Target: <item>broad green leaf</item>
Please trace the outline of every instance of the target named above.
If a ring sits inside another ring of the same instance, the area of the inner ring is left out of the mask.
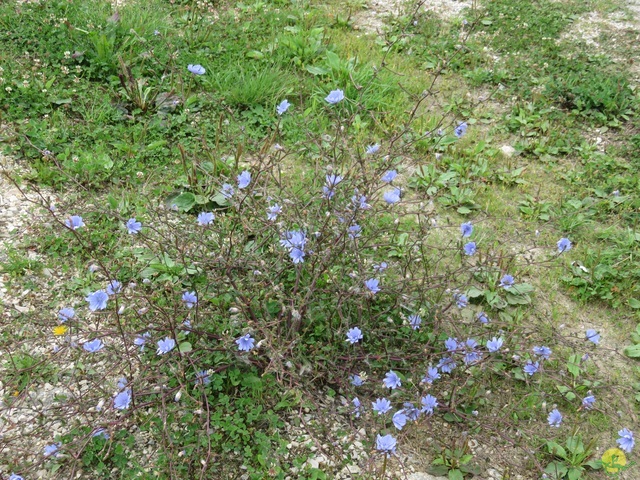
[[[600,460],[591,460],[589,461],[584,463],[583,465],[587,466],[595,470],[601,469],[602,467],[602,461]]]
[[[568,480],[578,480],[581,478],[582,474],[582,469],[575,467],[571,467],[573,468],[570,468],[567,474],[567,476]]]
[[[577,377],[580,373],[580,356],[575,354],[570,356],[568,361],[567,364],[567,370],[575,377]]]
[[[192,346],[190,342],[182,342],[179,346],[179,351],[182,353],[187,353],[192,351]]]
[[[304,67],[308,72],[314,75],[326,75],[330,71],[322,67],[308,65]]]
[[[196,198],[194,194],[190,192],[184,192],[177,196],[172,199],[168,199],[168,202],[170,202],[170,207],[175,206],[181,210],[186,211],[190,210],[196,203]]]
[[[640,309],[640,300],[634,299],[636,298],[631,298],[628,303],[630,307],[636,309]]]
[[[557,461],[555,461],[548,464],[544,471],[548,474],[552,475],[552,479],[553,478],[561,479],[567,474],[568,470],[564,463]]]
[[[547,448],[549,453],[555,456],[562,457],[560,458],[566,459],[567,457],[567,453],[565,449],[561,445],[556,442],[552,441],[548,441],[546,442]]]
[[[461,470],[457,469],[451,469],[453,470],[449,470],[448,475],[449,480],[464,480],[464,476]]]
[[[640,344],[636,344],[638,345],[629,346],[625,347],[624,352],[625,355],[632,358],[640,358]]]
[[[265,55],[261,52],[256,50],[249,50],[245,55],[246,57],[254,59],[262,59],[264,56]]]
[[[485,291],[478,288],[474,286],[471,286],[466,292],[466,296],[469,298],[477,298],[483,296],[485,293]]]

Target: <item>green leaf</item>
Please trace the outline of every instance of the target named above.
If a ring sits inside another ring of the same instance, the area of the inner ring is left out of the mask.
[[[577,377],[580,373],[580,360],[581,356],[575,354],[570,356],[568,361],[567,364],[567,370],[575,377]]]
[[[640,344],[636,344],[638,345],[628,346],[624,348],[624,354],[631,358],[640,358]]]
[[[552,475],[552,478],[556,478],[559,479],[563,478],[566,474],[568,470],[564,463],[557,461],[555,461],[548,464],[544,471],[548,474]]]
[[[567,453],[565,449],[561,445],[556,442],[552,441],[548,441],[546,442],[547,448],[549,453],[555,456],[562,457],[560,458],[566,459],[567,457]]]
[[[466,292],[466,296],[469,298],[477,298],[483,296],[485,293],[485,291],[478,288],[474,286],[471,286]]]
[[[325,75],[330,72],[326,69],[321,67],[309,65],[308,64],[305,68],[308,72],[314,75]]]
[[[567,474],[567,476],[568,480],[579,480],[582,476],[582,469],[577,467],[573,467],[571,468],[570,468]]]
[[[462,421],[462,418],[455,414],[450,412],[448,412],[443,415],[443,419],[448,422],[451,423],[458,423]]]
[[[451,469],[453,470],[449,470],[448,475],[449,480],[464,480],[464,475],[461,470],[457,469]]]
[[[580,437],[576,436],[571,436],[567,438],[565,443],[568,450],[569,450],[574,454],[581,454],[585,452],[584,445]]]
[[[535,290],[533,286],[529,284],[525,283],[519,283],[521,284],[516,284],[514,285],[509,289],[510,293],[519,294],[526,294],[531,293]]]
[[[592,461],[585,462],[583,465],[587,466],[595,470],[601,469],[603,465],[601,460],[590,460]]]
[[[457,212],[462,215],[466,215],[472,213],[472,211],[470,208],[463,206],[462,206],[457,209]]]
[[[245,55],[246,57],[254,59],[262,59],[264,56],[265,55],[261,52],[256,50],[249,50]]]
[[[631,298],[628,303],[630,307],[636,309],[640,309],[640,300],[634,299],[636,298]]]
[[[192,346],[190,342],[181,342],[179,346],[179,350],[181,353],[185,353],[193,351],[192,350]]]
[[[431,475],[441,476],[445,475],[448,473],[449,469],[446,465],[435,465],[437,466],[432,466],[428,468],[427,469],[428,473],[433,474]]]
[[[170,203],[170,207],[174,205],[181,210],[186,211],[190,210],[196,203],[196,197],[193,193],[189,192],[185,192],[171,199],[167,199]]]

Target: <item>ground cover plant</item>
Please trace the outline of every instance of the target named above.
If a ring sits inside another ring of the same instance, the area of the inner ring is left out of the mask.
[[[563,34],[582,13],[615,11],[613,2],[542,2],[537,10],[522,0],[474,5],[452,18],[435,17],[425,2],[407,3],[382,31],[362,35],[356,20],[367,11],[361,3],[270,2],[234,3],[134,1],[119,5],[80,1],[10,2],[0,5],[3,145],[3,188],[25,204],[26,230],[14,231],[2,252],[0,474],[7,478],[406,478],[428,472],[449,478],[633,478],[640,395],[637,258],[637,97],[630,72],[610,55],[595,55]],[[604,150],[593,133],[610,138]],[[4,221],[19,221],[9,209]]]

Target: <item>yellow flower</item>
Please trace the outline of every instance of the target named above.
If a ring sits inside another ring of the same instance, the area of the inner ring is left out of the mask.
[[[68,327],[64,325],[59,325],[53,328],[53,332],[55,336],[59,336],[63,335],[68,331]]]
[[[621,470],[621,467],[623,467],[627,464],[627,460],[624,452],[618,448],[611,448],[604,452],[602,456],[602,463],[605,470],[609,473],[616,473]]]

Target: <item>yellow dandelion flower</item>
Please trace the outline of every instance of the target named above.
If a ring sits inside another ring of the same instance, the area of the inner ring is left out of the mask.
[[[622,469],[627,463],[627,460],[624,452],[618,448],[611,448],[603,453],[602,458],[602,463],[605,470],[609,473],[616,473]]]
[[[53,332],[55,336],[59,336],[63,335],[68,331],[68,327],[64,325],[59,325],[53,328]]]

